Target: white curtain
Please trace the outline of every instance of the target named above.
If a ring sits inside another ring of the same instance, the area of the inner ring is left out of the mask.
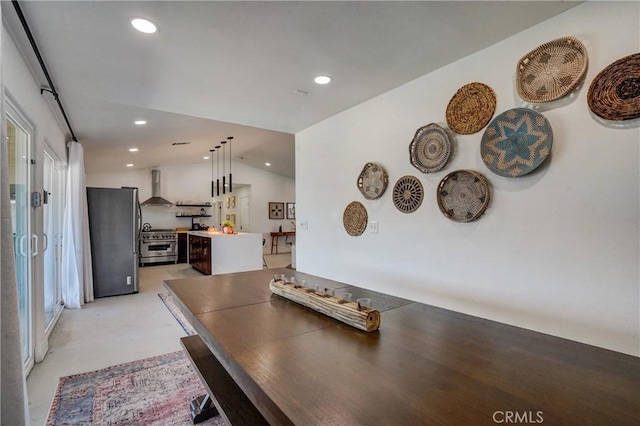
[[[6,139],[6,124],[4,104],[4,86],[2,78],[2,65],[4,28],[0,28],[0,127],[0,275],[0,394],[0,425],[28,425],[29,421],[28,403],[21,350],[19,312],[12,222],[11,218],[8,155],[8,145]],[[2,11],[0,3],[0,22],[2,22]]]
[[[65,308],[78,309],[84,304],[94,300],[88,217],[83,148],[81,144],[77,142],[68,143],[69,153],[66,192],[67,196],[64,213],[63,232],[64,239],[62,261],[62,282],[63,300]]]

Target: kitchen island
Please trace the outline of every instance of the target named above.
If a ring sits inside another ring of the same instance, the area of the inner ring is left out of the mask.
[[[261,270],[263,268],[262,235],[257,233],[246,233],[228,234],[204,231],[188,231],[189,261],[193,268],[206,275],[216,275],[230,273]]]

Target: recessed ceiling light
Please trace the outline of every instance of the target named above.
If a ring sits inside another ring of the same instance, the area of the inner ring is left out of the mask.
[[[332,81],[331,77],[322,75],[321,76],[317,76],[314,80],[316,84],[323,85],[330,83]]]
[[[204,156],[203,159],[205,160],[207,160],[211,157],[207,156]]]
[[[132,167],[135,165],[132,163],[128,163],[130,164],[126,164],[126,167]]]
[[[131,25],[137,30],[144,33],[151,34],[156,32],[157,28],[155,24],[148,20],[140,18],[135,18],[131,20]]]
[[[138,152],[138,148],[131,148],[130,147],[129,152]]]
[[[134,124],[139,125],[145,125],[147,122],[144,120],[138,120],[134,122]]]
[[[267,162],[266,161],[265,166],[271,166],[271,163]]]

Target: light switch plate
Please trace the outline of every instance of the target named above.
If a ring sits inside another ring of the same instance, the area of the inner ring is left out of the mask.
[[[373,233],[377,234],[378,232],[378,221],[370,221],[368,222],[368,226],[367,228],[369,233]]]
[[[299,223],[300,230],[301,229],[308,229],[308,220],[301,220]]]

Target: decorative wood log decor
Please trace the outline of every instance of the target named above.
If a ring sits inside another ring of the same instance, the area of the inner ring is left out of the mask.
[[[320,294],[310,289],[284,282],[271,280],[269,285],[270,289],[273,293],[345,323],[351,326],[367,332],[372,332],[379,328],[381,319],[379,311],[372,309],[358,309],[357,303],[349,302],[344,302],[339,298],[332,296]]]

